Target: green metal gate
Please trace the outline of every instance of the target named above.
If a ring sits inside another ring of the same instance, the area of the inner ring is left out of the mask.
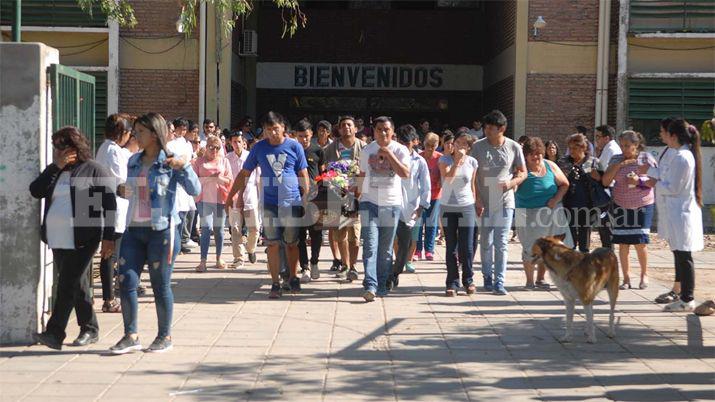
[[[78,71],[69,67],[57,64],[52,64],[49,69],[52,97],[52,110],[53,132],[67,125],[76,126],[86,136],[93,151],[95,147],[95,77]]]
[[[95,77],[78,71],[69,67],[53,63],[48,70],[51,87],[52,105],[52,126],[53,132],[65,126],[75,126],[86,136],[93,152],[95,151]],[[52,310],[57,294],[57,286],[59,273],[55,266],[53,273],[53,286],[50,306]],[[92,268],[87,273],[90,286],[90,292],[93,297],[92,276]]]

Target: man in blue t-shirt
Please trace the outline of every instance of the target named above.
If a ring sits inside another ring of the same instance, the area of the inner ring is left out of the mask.
[[[270,298],[280,298],[281,290],[279,279],[280,261],[279,245],[281,241],[285,244],[290,276],[289,284],[292,292],[300,292],[300,280],[297,276],[298,254],[297,242],[300,227],[304,225],[301,218],[302,209],[301,186],[305,195],[309,186],[309,177],[307,171],[307,162],[303,148],[297,141],[287,137],[284,117],[275,112],[269,112],[264,120],[263,129],[263,140],[255,143],[235,180],[227,199],[226,208],[231,208],[231,201],[237,193],[235,208],[241,210],[243,195],[247,179],[255,168],[260,166],[263,192],[263,226],[268,248],[268,264],[272,280]]]

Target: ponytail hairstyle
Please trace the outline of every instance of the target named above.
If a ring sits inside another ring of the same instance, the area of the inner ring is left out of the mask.
[[[158,113],[151,112],[137,118],[134,124],[140,124],[156,134],[160,149],[164,151],[168,158],[174,155],[167,150],[167,137],[168,135],[167,124],[164,118]]]
[[[678,118],[674,117],[665,117],[667,118],[663,118],[660,122],[660,127],[667,132],[670,124],[671,123]]]
[[[695,196],[698,204],[702,209],[703,205],[702,184],[702,166],[701,143],[700,135],[696,127],[687,123],[684,119],[675,119],[668,125],[668,133],[677,137],[678,141],[681,145],[690,145],[690,149],[694,156],[695,162]]]

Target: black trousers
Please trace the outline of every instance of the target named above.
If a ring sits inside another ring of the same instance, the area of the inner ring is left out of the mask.
[[[590,244],[590,237],[594,213],[588,208],[570,208],[567,210],[568,214],[570,231],[574,242],[575,248],[582,252],[586,253],[589,252]]]
[[[199,243],[199,235],[197,227],[198,223],[198,215],[197,210],[192,210],[187,213],[187,222],[190,222],[190,228],[189,226],[190,234],[189,238]]]
[[[316,230],[314,226],[309,226],[307,227],[303,227],[299,229],[299,239],[298,243],[299,257],[299,262],[301,267],[308,267],[308,263],[317,264],[319,260],[320,252],[322,245],[322,230]],[[311,255],[309,260],[307,249],[306,232],[309,233],[311,240]]]
[[[110,258],[102,258],[100,261],[100,276],[102,288],[102,296],[104,301],[109,301],[115,299],[114,288],[114,279],[116,275],[116,269],[115,271],[117,257],[119,250],[120,241],[122,233],[118,233],[115,242],[115,251]]]
[[[690,251],[673,250],[675,261],[676,277],[676,281],[680,281],[681,287],[680,299],[685,302],[693,301],[694,297],[694,264],[692,254]]]
[[[597,212],[603,215],[600,219],[600,224],[598,227],[598,231],[602,246],[606,248],[613,249],[612,238],[612,233],[610,219],[610,213],[612,206],[609,204],[608,210]]]
[[[89,332],[98,333],[98,323],[93,309],[89,278],[87,274],[92,262],[92,258],[100,242],[96,242],[83,248],[75,250],[67,250],[53,249],[53,257],[55,261],[55,268],[59,270],[59,277],[57,289],[57,296],[50,320],[47,325],[47,332],[54,336],[61,342],[65,339],[66,335],[65,331],[73,308],[75,309],[78,323],[82,332]]]

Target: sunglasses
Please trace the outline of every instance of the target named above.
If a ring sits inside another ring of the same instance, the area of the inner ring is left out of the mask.
[[[70,146],[70,145],[62,143],[53,143],[53,147],[58,150],[61,151],[63,151],[71,147]]]
[[[220,148],[219,146],[215,146],[211,145],[206,147],[208,148],[206,149],[218,151]]]

